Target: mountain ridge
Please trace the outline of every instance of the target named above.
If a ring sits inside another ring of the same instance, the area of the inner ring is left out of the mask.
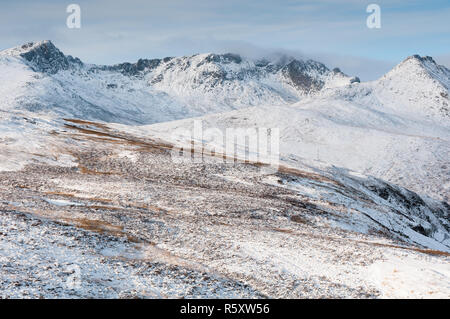
[[[141,59],[134,63],[123,63],[110,66],[104,65],[85,64],[80,59],[64,54],[49,40],[27,44],[0,52],[0,66],[5,74],[18,73],[19,68],[22,75],[13,86],[11,82],[8,89],[3,92],[11,102],[6,108],[50,112],[58,115],[110,122],[146,124],[178,119],[265,104],[290,104],[306,96],[317,94],[326,88],[349,84],[358,80],[347,76],[337,69],[331,70],[321,63],[311,60],[301,61],[281,55],[278,59],[253,61],[235,54],[225,54],[219,55],[211,53],[173,58],[153,59]]]
[[[0,79],[4,84],[0,91],[5,98],[3,109],[53,113],[61,117],[75,117],[91,120],[129,124],[149,124],[235,110],[260,105],[290,105],[310,99],[326,99],[347,100],[380,111],[447,123],[450,116],[449,98],[450,72],[446,67],[438,65],[431,57],[414,55],[407,58],[378,80],[360,83],[359,78],[347,76],[337,68],[331,70],[322,63],[312,60],[299,60],[287,55],[253,60],[233,53],[221,54],[208,53],[179,57],[168,57],[160,59],[140,59],[134,63],[125,62],[113,65],[99,65],[83,63],[80,59],[64,54],[49,40],[26,43],[26,44],[0,52],[0,67],[4,75]],[[8,74],[15,74],[12,82]]]
[[[125,75],[136,76],[140,73],[146,73],[154,69],[164,63],[168,63],[169,67],[173,64],[173,60],[190,60],[196,57],[202,57],[202,61],[197,61],[196,68],[206,63],[219,64],[225,65],[234,63],[239,65],[244,62],[253,61],[256,68],[263,68],[270,73],[282,70],[283,74],[290,77],[293,83],[298,87],[307,87],[311,90],[317,89],[320,85],[318,81],[314,79],[308,78],[301,79],[298,70],[311,73],[313,70],[322,75],[328,73],[347,76],[337,68],[330,70],[322,63],[310,59],[304,60],[300,60],[288,55],[280,55],[270,60],[266,58],[254,59],[249,59],[234,53],[214,54],[216,53],[195,54],[190,56],[155,58],[153,59],[141,58],[136,62],[126,62],[110,65],[85,64],[78,58],[66,55],[62,52],[53,44],[51,40],[45,40],[41,41],[31,42],[13,48],[0,51],[0,54],[4,54],[22,57],[35,67],[36,71],[52,74],[54,74],[61,70],[67,70],[71,65],[84,66],[96,70],[118,71]],[[352,81],[359,82],[359,80],[356,76]],[[187,69],[190,65],[189,63],[183,66]],[[244,77],[240,73],[237,77]],[[230,78],[225,76],[225,80]],[[301,83],[302,80],[307,83]]]

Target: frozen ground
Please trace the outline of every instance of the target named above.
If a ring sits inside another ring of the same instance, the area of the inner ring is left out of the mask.
[[[405,196],[404,203],[384,201],[373,187],[378,181],[337,171],[330,175],[327,171],[282,167],[277,173],[261,175],[259,166],[251,163],[222,164],[174,164],[170,157],[171,144],[153,139],[138,137],[98,124],[79,121],[67,121],[65,127],[55,128],[51,136],[55,149],[73,161],[60,163],[49,154],[40,154],[41,159],[16,171],[0,172],[0,291],[3,298],[97,297],[142,298],[237,297],[334,298],[450,297],[450,260],[448,245],[448,217],[445,213],[429,203],[416,203],[412,195]],[[427,211],[438,219],[426,236],[410,228],[421,224],[425,230],[430,216],[420,215]],[[404,205],[416,205],[417,215],[403,216]],[[390,224],[383,224],[383,216],[389,216]],[[394,198],[398,190],[389,190]]]

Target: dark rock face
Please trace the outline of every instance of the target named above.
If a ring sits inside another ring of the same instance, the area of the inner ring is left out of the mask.
[[[411,228],[413,229],[413,230],[425,236],[429,236],[430,231],[425,229],[424,228],[422,225],[418,225]]]
[[[350,79],[350,83],[360,83],[360,81],[359,77],[354,77]]]
[[[450,207],[446,202],[442,202],[438,205],[431,207],[417,194],[408,190],[399,188],[396,186],[380,181],[376,184],[367,184],[366,187],[371,191],[383,199],[392,204],[403,209],[405,211],[409,212],[409,214],[404,216],[409,219],[411,223],[410,228],[418,233],[431,238],[435,229],[432,221],[429,216],[433,215],[442,221],[442,224],[448,232],[450,229],[450,224],[449,220],[450,212]],[[418,217],[431,224],[431,229],[415,223],[411,217],[413,216]]]
[[[420,61],[421,62],[425,62],[427,61],[433,64],[435,64],[437,65],[434,59],[430,56],[426,56],[420,57],[422,56],[416,54],[407,58],[406,60],[411,59],[416,59]]]
[[[213,87],[228,81],[241,81],[247,79],[259,79],[270,74],[275,74],[279,72],[298,89],[306,93],[313,93],[319,91],[325,85],[321,77],[332,71],[327,68],[321,63],[316,62],[312,60],[300,61],[288,56],[281,56],[275,61],[270,61],[267,59],[260,59],[256,61],[253,67],[246,65],[236,71],[226,71],[224,66],[231,63],[241,64],[243,60],[239,55],[229,53],[220,55],[216,54],[211,54],[207,56],[193,67],[198,68],[204,65],[211,64],[217,67],[217,71],[205,72],[201,72],[201,78],[196,79],[196,83],[208,83]],[[334,72],[345,76],[339,69]],[[356,77],[355,82],[360,81]],[[190,64],[187,68],[191,67]]]
[[[294,60],[284,66],[282,70],[283,74],[286,78],[290,79],[296,88],[302,90],[307,93],[310,93],[318,91],[324,86],[324,82],[314,77],[311,73],[316,73],[322,75],[329,71],[323,64],[308,60],[306,62]]]
[[[152,79],[150,83],[153,84],[155,84],[161,82],[164,78],[162,74],[160,74],[158,75]]]
[[[271,62],[265,59],[259,59],[261,60],[257,60],[255,63],[256,68],[257,67],[262,67],[260,68],[267,67],[270,63]]]
[[[160,65],[162,60],[158,59],[140,59],[135,63],[129,63],[127,62],[111,66],[106,66],[100,67],[101,70],[116,71],[121,73],[125,75],[133,76],[137,75],[145,70],[150,70],[154,69]]]
[[[415,193],[411,192],[402,192],[390,185],[386,183],[382,183],[381,185],[369,185],[368,188],[382,198],[392,203],[403,206],[408,210],[419,207],[426,205],[422,198]]]
[[[78,58],[74,58],[71,56],[66,56],[49,41],[45,41],[40,44],[35,46],[34,43],[29,43],[22,46],[21,49],[26,50],[25,52],[20,54],[20,56],[27,60],[35,71],[47,73],[54,74],[61,70],[67,70],[69,66],[75,64],[82,65],[82,62]]]
[[[232,63],[240,64],[242,61],[242,59],[239,55],[235,54],[234,54],[229,53],[220,55],[216,54],[211,54],[205,58],[205,62],[211,62],[227,64]]]

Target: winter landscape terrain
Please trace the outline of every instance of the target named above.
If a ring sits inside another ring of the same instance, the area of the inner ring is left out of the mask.
[[[9,298],[309,298],[450,298],[450,71],[429,57],[410,56],[378,80],[365,82],[312,60],[302,60],[282,55],[256,60],[233,54],[201,54],[177,58],[147,59],[110,66],[87,64],[58,50],[49,40],[27,44],[0,52],[0,298]],[[265,129],[279,130],[279,161],[275,170],[272,160],[248,160],[248,145],[226,135],[227,128]],[[219,137],[187,135],[200,122],[204,130],[223,132]],[[203,160],[174,161],[173,150],[183,149]],[[230,142],[235,149],[230,162],[225,151]]]

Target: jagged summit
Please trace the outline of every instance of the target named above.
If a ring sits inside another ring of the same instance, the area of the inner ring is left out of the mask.
[[[90,71],[103,71],[118,72],[125,76],[138,77],[146,80],[149,85],[159,88],[163,87],[173,89],[175,85],[193,90],[209,91],[219,86],[232,86],[241,91],[249,82],[278,82],[276,90],[280,91],[279,86],[284,86],[288,91],[282,99],[291,99],[298,95],[314,94],[325,87],[338,86],[360,81],[356,78],[350,78],[339,70],[330,70],[322,63],[312,60],[300,60],[288,55],[282,54],[268,58],[253,60],[234,53],[217,54],[213,53],[179,57],[168,57],[160,59],[140,59],[135,63],[126,62],[110,66],[106,65],[90,65],[86,67]],[[70,69],[72,65],[77,68],[84,65],[80,60],[69,55],[64,55],[49,39],[44,41],[32,42],[0,52],[4,54],[23,58],[34,71],[55,74],[61,71]]]
[[[209,89],[236,81],[259,81],[275,76],[303,94],[309,94],[320,91],[324,87],[331,84],[332,80],[341,80],[344,84],[359,82],[359,78],[350,78],[339,70],[330,71],[324,64],[313,60],[299,60],[293,57],[282,55],[276,57],[253,60],[237,54],[231,53],[219,54],[208,53],[179,57],[168,57],[161,59],[140,59],[135,63],[123,63],[111,66],[98,66],[97,69],[103,70],[116,71],[128,76],[135,76],[142,77],[151,73],[149,84],[159,86],[164,85],[165,79],[169,77],[171,73],[176,73],[176,78],[181,79],[186,82],[180,85],[186,86],[189,82],[193,82],[189,87],[194,88],[198,86],[204,86]],[[172,80],[177,80],[171,78],[169,85],[173,85]],[[334,81],[334,86],[339,81]]]
[[[417,54],[415,54],[406,58],[403,62],[410,60],[416,60],[422,62],[430,62],[434,64],[436,64],[435,60],[430,56],[421,56]]]
[[[384,76],[386,78],[396,75],[400,74],[407,73],[421,77],[428,77],[433,80],[437,81],[447,89],[450,89],[450,70],[444,66],[436,63],[434,59],[430,56],[421,56],[416,54],[408,57],[400,63]]]
[[[407,106],[407,110],[417,114],[423,113],[439,117],[443,116],[448,119],[450,115],[449,99],[450,79],[450,70],[445,67],[436,63],[432,57],[426,56],[412,55],[400,63],[378,81],[376,87],[379,93],[381,92],[386,96],[385,100],[392,100],[392,106],[395,103]]]
[[[19,56],[25,59],[35,71],[54,74],[61,70],[65,70],[69,69],[70,65],[82,65],[82,61],[77,58],[73,58],[71,55],[66,56],[49,40],[42,40],[44,41],[30,42],[20,46],[0,52],[3,54],[14,56]]]
[[[3,108],[43,112],[51,112],[63,116],[115,122],[146,124],[232,110],[251,106],[266,105],[284,105],[296,102],[305,96],[318,93],[322,88],[348,84],[351,79],[341,72],[331,71],[323,64],[312,60],[303,61],[284,56],[257,61],[232,53],[221,54],[209,53],[178,57],[168,57],[160,59],[140,59],[134,63],[123,63],[111,66],[103,65],[83,64],[80,60],[64,54],[50,41],[40,41],[26,44],[0,52],[1,81],[0,92],[7,100]]]
[[[444,66],[438,65],[432,57],[426,56],[413,55],[408,57],[379,79],[371,82],[366,82],[356,86],[346,86],[327,93],[335,99],[343,99],[352,101],[366,105],[384,111],[398,113],[416,118],[424,118],[436,120],[447,124],[450,116],[450,102],[449,98],[450,78],[450,70]]]
[[[48,48],[52,50],[58,50],[50,40],[40,40],[42,41],[38,41],[30,42],[8,49],[1,51],[0,50],[0,54],[10,55],[15,56],[20,56],[21,54],[25,54],[29,52],[34,50],[38,50],[41,48]]]
[[[357,77],[349,77],[337,68],[331,70],[322,63],[309,59],[303,59],[283,54],[274,54],[268,57],[255,59],[232,53],[219,54],[207,53],[188,56],[151,59],[141,59],[133,63],[126,62],[114,65],[101,65],[83,64],[79,59],[63,54],[50,40],[26,43],[26,44],[0,52],[0,56],[13,56],[14,58],[1,59],[1,66],[6,71],[12,68],[24,68],[24,72],[30,72],[28,77],[17,78],[17,84],[9,83],[15,93],[8,95],[11,107],[55,111],[64,108],[64,113],[81,116],[88,114],[90,119],[144,124],[243,108],[251,106],[272,105],[289,105],[300,101],[305,98],[319,95],[360,102],[370,105],[383,105],[393,109],[439,117],[449,114],[448,108],[449,69],[439,65],[430,57],[410,56],[379,80],[372,83],[361,83]],[[133,113],[123,110],[134,107]],[[38,77],[34,72],[42,73]]]

